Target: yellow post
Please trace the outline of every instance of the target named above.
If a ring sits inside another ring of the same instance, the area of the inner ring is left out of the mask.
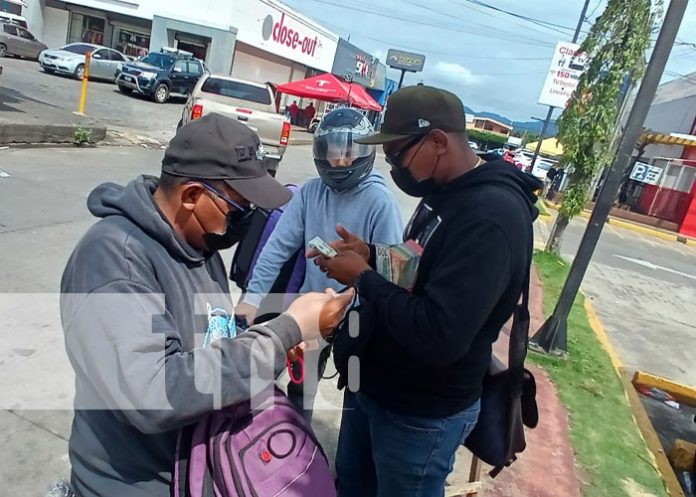
[[[79,104],[78,114],[84,114],[86,104],[87,92],[91,61],[91,52],[88,51],[85,55],[85,64],[82,81],[81,92]]]

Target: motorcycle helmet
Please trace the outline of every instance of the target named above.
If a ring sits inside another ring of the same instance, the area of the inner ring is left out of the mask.
[[[318,172],[325,184],[338,191],[344,191],[352,188],[369,175],[373,167],[375,158],[375,146],[355,143],[355,139],[362,138],[373,134],[373,129],[369,121],[363,114],[352,108],[340,108],[329,113],[322,119],[315,132],[313,142],[314,161]]]

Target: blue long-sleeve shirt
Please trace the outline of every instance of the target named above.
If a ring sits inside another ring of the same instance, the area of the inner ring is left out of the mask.
[[[374,170],[368,177],[355,187],[347,191],[339,192],[330,188],[319,178],[312,179],[303,185],[287,206],[265,246],[254,268],[244,301],[257,307],[270,290],[284,263],[300,249],[306,249],[308,241],[318,235],[328,243],[337,239],[336,224],[342,224],[348,230],[369,243],[398,244],[403,240],[403,224],[397,201],[387,186],[382,175]],[[341,289],[343,285],[328,278],[310,261],[301,291],[323,291],[327,288]]]

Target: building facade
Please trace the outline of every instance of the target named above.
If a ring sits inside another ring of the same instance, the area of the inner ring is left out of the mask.
[[[340,38],[338,42],[337,48],[333,62],[331,72],[338,77],[358,84],[367,89],[371,89],[377,91],[384,91],[385,85],[386,66],[380,63],[378,59],[342,38]]]
[[[478,117],[474,117],[472,127],[477,130],[489,132],[501,135],[502,136],[509,136],[512,131],[512,126],[510,126],[492,119],[488,118]]]
[[[618,203],[634,212],[660,219],[669,227],[689,236],[696,236],[696,147],[676,145],[661,144],[647,146],[635,167],[629,172],[620,192]],[[659,133],[696,140],[696,72],[686,77],[674,80],[664,84],[659,87],[644,125],[646,129]]]
[[[173,2],[165,0],[47,0],[30,2],[34,7],[24,9],[31,31],[51,48],[74,42],[90,42],[115,48],[130,56],[139,57],[150,51],[170,46],[189,51],[206,62],[213,72],[263,82],[268,81],[279,84],[297,80],[319,73],[331,71],[338,44],[338,36],[322,26],[274,0],[210,0],[206,2]]]

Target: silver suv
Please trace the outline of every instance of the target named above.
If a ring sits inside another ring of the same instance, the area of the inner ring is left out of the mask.
[[[27,30],[18,24],[2,21],[0,21],[0,58],[9,55],[13,55],[36,60],[41,52],[48,47],[39,41]]]

